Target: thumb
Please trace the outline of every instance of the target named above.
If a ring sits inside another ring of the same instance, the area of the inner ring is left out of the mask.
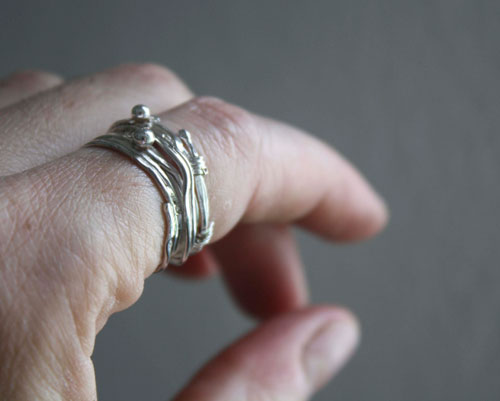
[[[338,371],[350,356],[357,344],[359,336],[358,326],[354,317],[348,312],[342,309],[328,306],[308,308],[269,320],[249,334],[232,345],[210,362],[196,375],[188,386],[177,395],[174,401],[206,401],[237,400],[244,401],[268,399],[290,401],[306,400]]]

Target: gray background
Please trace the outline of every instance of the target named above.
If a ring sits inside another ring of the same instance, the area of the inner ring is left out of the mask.
[[[174,68],[198,93],[216,95],[256,111],[292,122],[329,141],[356,163],[387,199],[393,215],[389,228],[374,241],[352,246],[333,246],[304,233],[299,233],[315,302],[338,302],[350,306],[361,317],[365,339],[353,362],[315,399],[320,400],[498,400],[500,396],[500,303],[499,188],[500,172],[498,127],[500,122],[500,1],[211,1],[74,2],[62,1],[4,1],[0,10],[0,72],[4,74],[19,68],[45,68],[68,76],[87,73],[125,61],[155,61]],[[192,284],[159,276],[148,279],[144,296],[133,308],[112,318],[97,340],[95,358],[101,400],[163,400],[174,394],[193,372],[217,350],[252,326],[234,307],[217,280]]]

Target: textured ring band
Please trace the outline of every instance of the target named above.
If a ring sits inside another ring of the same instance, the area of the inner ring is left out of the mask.
[[[105,135],[99,136],[85,146],[97,146],[116,150],[132,159],[153,179],[160,191],[165,202],[163,208],[167,226],[165,237],[164,256],[157,271],[165,269],[169,263],[180,265],[191,255],[199,251],[209,242],[213,232],[213,222],[210,222],[208,196],[204,176],[209,173],[203,158],[195,149],[189,131],[181,130],[175,134],[160,123],[160,118],[150,115],[149,109],[141,104],[132,108],[132,118],[115,122]]]

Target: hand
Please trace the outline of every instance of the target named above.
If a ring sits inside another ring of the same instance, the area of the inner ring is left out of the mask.
[[[327,145],[291,126],[255,115],[217,99],[194,96],[178,78],[166,69],[151,65],[130,65],[63,83],[56,77],[42,73],[20,73],[0,82],[0,322],[0,400],[93,400],[97,398],[91,356],[96,335],[112,313],[125,309],[140,297],[144,281],[160,262],[164,229],[160,195],[150,178],[132,162],[111,150],[80,147],[106,130],[113,121],[127,117],[132,105],[145,103],[171,128],[188,128],[200,153],[205,157],[210,172],[207,182],[215,228],[213,243],[180,268],[171,269],[172,273],[200,277],[219,268],[236,300],[247,313],[267,321],[209,363],[175,399],[181,401],[250,400],[265,399],[304,400],[338,370],[354,348],[358,334],[356,322],[349,312],[335,306],[305,307],[307,298],[300,260],[287,224],[295,223],[330,240],[347,241],[369,237],[381,229],[387,217],[383,204],[353,167]]]

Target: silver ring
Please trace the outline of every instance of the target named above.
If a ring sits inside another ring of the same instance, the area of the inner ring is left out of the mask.
[[[108,148],[118,151],[132,159],[153,179],[160,191],[164,200],[163,211],[166,222],[165,242],[163,259],[156,271],[164,270],[169,263],[177,265],[184,263],[189,256],[198,252],[209,242],[212,236],[214,223],[209,219],[209,203],[205,179],[208,170],[203,159],[195,149],[189,132],[183,129],[175,134],[160,123],[160,119],[150,114],[149,108],[143,105],[135,105],[132,110],[132,118],[115,122],[105,135],[99,136],[86,145]]]

